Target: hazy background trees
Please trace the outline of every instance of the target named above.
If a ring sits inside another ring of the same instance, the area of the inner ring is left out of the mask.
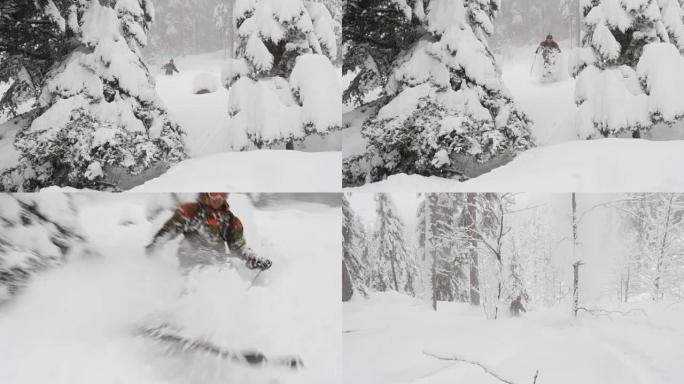
[[[365,194],[359,193],[346,196],[344,210],[344,260],[349,273],[354,297],[364,297],[374,291],[396,291],[421,298],[439,311],[439,302],[460,302],[481,308],[486,317],[492,319],[512,315],[521,315],[524,311],[561,305],[568,307],[568,315],[577,311],[597,311],[607,302],[621,303],[643,300],[683,299],[684,255],[684,197],[680,194],[505,194],[489,193]],[[405,280],[411,277],[414,290],[406,289]],[[404,284],[395,283],[394,274],[402,277]],[[376,214],[366,212],[374,206]]]

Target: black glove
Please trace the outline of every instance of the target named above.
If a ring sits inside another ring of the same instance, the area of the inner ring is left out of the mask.
[[[258,269],[262,270],[262,271],[270,268],[272,264],[270,260],[263,258],[256,257],[252,256],[253,257],[249,257],[246,261],[246,264],[249,269]]]

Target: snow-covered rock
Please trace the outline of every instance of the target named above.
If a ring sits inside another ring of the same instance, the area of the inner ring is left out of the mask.
[[[193,94],[203,94],[216,92],[218,88],[218,80],[214,74],[208,73],[203,73],[196,74],[193,80],[193,84],[192,91]]]

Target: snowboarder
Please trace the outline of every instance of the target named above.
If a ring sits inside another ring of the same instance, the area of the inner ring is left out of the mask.
[[[156,234],[151,242],[146,248],[146,254],[152,254],[156,248],[179,235],[184,235],[178,251],[178,256],[181,269],[188,270],[197,265],[213,265],[224,261],[233,254],[245,262],[248,268],[263,270],[269,269],[272,263],[268,259],[257,257],[252,249],[247,246],[243,233],[243,227],[240,219],[233,214],[227,201],[228,193],[201,193],[195,202],[182,204],[173,215]]]
[[[165,74],[168,76],[172,76],[174,72],[179,73],[179,71],[175,65],[173,59],[170,59],[168,63],[164,64],[161,68],[161,69],[165,70]]]
[[[562,52],[559,46],[554,40],[552,35],[548,34],[545,40],[540,43],[535,53],[536,54],[542,53],[543,65],[542,80],[555,80],[558,71],[557,64],[558,55]]]

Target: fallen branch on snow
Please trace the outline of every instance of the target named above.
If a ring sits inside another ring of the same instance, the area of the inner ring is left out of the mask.
[[[436,358],[440,360],[451,361],[455,361],[462,362],[478,366],[479,367],[484,370],[484,372],[492,376],[502,382],[508,384],[517,384],[512,381],[507,379],[496,373],[491,369],[479,362],[474,361],[465,359],[457,356],[453,356],[447,357],[438,355],[423,351],[423,353],[429,356]],[[538,374],[538,370],[535,376],[534,381],[536,384],[536,379]]]

